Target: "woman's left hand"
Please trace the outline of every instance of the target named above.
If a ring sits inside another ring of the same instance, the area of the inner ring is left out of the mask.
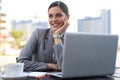
[[[59,29],[54,32],[54,35],[59,35],[63,34],[66,30],[68,28],[69,24],[67,19],[64,19],[63,22],[64,22],[63,26],[59,28]]]

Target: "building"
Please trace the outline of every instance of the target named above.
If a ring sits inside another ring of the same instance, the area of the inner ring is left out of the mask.
[[[109,10],[101,10],[101,15],[98,17],[93,18],[91,17],[87,17],[84,19],[79,19],[78,22],[78,32],[85,32],[98,33],[111,33],[111,11]]]
[[[23,41],[27,41],[30,37],[33,31],[37,28],[47,28],[48,27],[48,23],[45,21],[41,22],[43,21],[39,21],[35,22],[37,21],[34,22],[33,20],[25,20],[17,21],[13,20],[15,21],[11,21],[12,29],[19,30],[24,30],[25,31],[25,35],[24,36]]]

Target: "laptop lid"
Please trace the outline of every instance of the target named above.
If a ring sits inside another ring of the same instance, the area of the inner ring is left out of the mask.
[[[115,68],[116,56],[118,44],[118,37],[117,35],[103,34],[96,34],[78,33],[66,33],[65,35],[63,55],[63,61],[62,72],[62,76],[63,78],[78,77],[99,76],[110,75],[114,73]]]

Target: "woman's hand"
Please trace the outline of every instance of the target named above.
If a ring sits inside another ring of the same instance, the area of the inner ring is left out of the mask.
[[[47,68],[50,69],[57,70],[57,65],[52,63],[48,63]]]
[[[54,35],[60,35],[64,33],[68,27],[69,26],[68,19],[64,19],[63,21],[64,23],[59,29],[54,32]]]

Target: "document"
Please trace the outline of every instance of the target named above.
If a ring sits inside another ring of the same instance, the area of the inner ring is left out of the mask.
[[[30,77],[39,78],[45,77],[47,74],[47,72],[30,72],[28,76]]]

